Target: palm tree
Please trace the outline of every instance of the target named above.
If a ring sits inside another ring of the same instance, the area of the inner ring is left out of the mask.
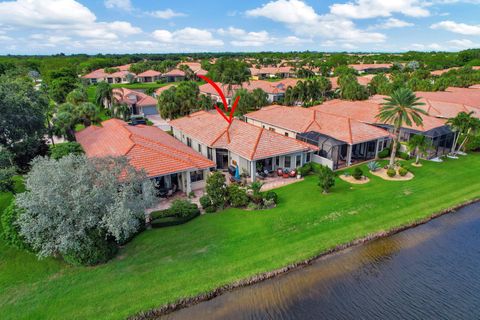
[[[113,97],[112,87],[106,82],[102,82],[97,85],[95,93],[95,101],[98,106],[102,107],[106,105],[107,108],[111,109],[111,108]]]
[[[420,156],[425,155],[432,144],[430,139],[423,135],[413,135],[408,142],[408,147],[410,151],[414,151],[416,158],[415,164],[419,163]]]
[[[399,135],[401,127],[405,124],[411,127],[413,123],[420,127],[423,123],[422,114],[424,115],[428,114],[424,110],[417,107],[423,105],[424,105],[416,95],[409,88],[400,88],[392,93],[390,97],[386,98],[377,116],[377,118],[385,123],[393,125],[394,129],[393,133],[394,137],[389,165],[390,167],[394,167],[397,146],[399,143]]]
[[[452,155],[455,156],[458,151],[462,148],[470,133],[478,129],[476,127],[476,123],[478,119],[473,117],[473,112],[468,113],[464,112],[460,112],[457,116],[448,120],[447,123],[455,134],[455,138],[453,144],[452,151]],[[457,146],[461,136],[465,137],[461,145],[457,151]]]
[[[464,139],[459,148],[459,150],[464,150],[465,153],[465,149],[466,143],[468,140],[470,138],[480,131],[480,119],[472,117],[473,112],[470,112],[468,121],[466,125],[467,129]]]

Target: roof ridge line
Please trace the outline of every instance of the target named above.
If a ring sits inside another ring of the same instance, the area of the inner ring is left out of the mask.
[[[250,157],[253,161],[254,157],[254,156],[258,147],[259,142],[264,130],[264,128],[260,128],[260,130],[255,143],[252,153]]]

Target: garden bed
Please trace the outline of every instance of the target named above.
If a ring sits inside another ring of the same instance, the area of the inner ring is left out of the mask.
[[[414,173],[409,172],[404,176],[399,175],[397,170],[396,169],[397,173],[395,176],[391,177],[387,175],[387,169],[382,168],[375,171],[370,171],[370,173],[385,180],[394,181],[405,181],[412,180],[415,176],[412,174]]]
[[[341,178],[342,180],[352,184],[365,184],[371,181],[370,180],[368,177],[363,176],[362,179],[358,180],[353,177],[354,176],[348,175],[350,176],[344,175],[343,174],[339,176],[340,180]]]

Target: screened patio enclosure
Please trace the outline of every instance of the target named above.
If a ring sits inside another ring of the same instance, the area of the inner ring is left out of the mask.
[[[319,133],[314,131],[303,133],[297,135],[297,139],[314,145],[319,147],[318,156],[333,161],[332,169],[337,169],[351,165],[355,163],[362,162],[376,158],[378,152],[384,148],[384,144],[379,142],[379,140],[372,140],[351,145],[346,142]]]

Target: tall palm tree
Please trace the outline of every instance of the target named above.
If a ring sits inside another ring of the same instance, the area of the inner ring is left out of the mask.
[[[455,156],[458,151],[463,147],[464,143],[460,144],[462,145],[457,150],[457,146],[459,141],[461,137],[465,137],[464,138],[463,142],[468,138],[468,135],[473,131],[471,130],[476,130],[476,125],[475,123],[477,119],[473,117],[473,112],[468,113],[464,112],[457,113],[457,116],[448,120],[447,124],[452,130],[456,135],[453,144],[452,151],[452,155]]]
[[[469,118],[466,126],[467,128],[464,139],[461,144],[458,150],[462,150],[466,151],[466,143],[469,139],[480,131],[480,119],[476,118],[472,116],[473,112],[469,112]]]
[[[113,93],[112,88],[109,84],[105,82],[102,82],[97,85],[95,92],[95,101],[98,106],[103,107],[106,105],[107,108],[111,109],[112,102],[113,98]]]
[[[430,139],[423,135],[413,135],[408,142],[408,147],[410,151],[414,151],[416,158],[415,164],[419,163],[420,156],[425,155],[432,144]]]
[[[425,104],[418,101],[421,99],[416,96],[413,91],[407,88],[399,88],[390,95],[390,97],[385,98],[385,102],[383,103],[377,116],[377,118],[385,123],[393,125],[394,129],[393,133],[394,137],[389,165],[391,167],[393,167],[395,162],[396,150],[399,143],[399,135],[401,127],[405,124],[410,126],[414,123],[415,125],[420,126],[423,124],[423,120],[422,116],[427,114],[424,110],[417,107]]]

